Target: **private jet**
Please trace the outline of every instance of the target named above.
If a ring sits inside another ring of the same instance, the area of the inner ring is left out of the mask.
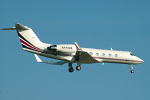
[[[106,63],[115,63],[124,64],[128,64],[131,69],[131,73],[135,73],[134,72],[132,65],[137,64],[144,63],[144,61],[138,57],[134,55],[130,52],[126,51],[120,51],[114,50],[111,48],[110,50],[106,50],[89,48],[81,48],[77,42],[75,40],[74,44],[59,44],[57,45],[53,44],[49,44],[41,42],[32,29],[26,26],[19,24],[15,24],[15,27],[2,29],[3,30],[16,30],[18,34],[20,41],[22,45],[22,49],[28,52],[33,53],[37,61],[37,62],[50,64],[57,65],[62,65],[67,63],[69,68],[68,71],[73,73],[74,69],[72,65],[73,63],[77,63],[76,71],[77,69],[77,71],[81,70],[81,64],[101,63],[103,64]],[[44,62],[40,59],[38,55],[58,60],[60,61],[54,61]]]

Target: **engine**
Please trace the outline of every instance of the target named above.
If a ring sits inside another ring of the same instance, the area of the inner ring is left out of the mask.
[[[53,45],[49,47],[47,47],[48,52],[49,51],[53,51],[56,52],[57,50],[57,45]]]
[[[47,50],[53,52],[58,52],[71,53],[75,53],[76,51],[76,46],[74,45],[52,45],[48,47],[47,46]]]

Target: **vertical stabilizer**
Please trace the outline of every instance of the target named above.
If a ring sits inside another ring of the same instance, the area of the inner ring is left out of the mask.
[[[16,30],[18,34],[20,41],[22,45],[24,51],[25,50],[33,53],[38,53],[36,52],[40,53],[38,52],[43,52],[43,48],[44,49],[51,45],[51,44],[42,43],[36,35],[31,28],[29,28],[26,26],[19,24],[15,24],[16,27],[9,28],[5,28],[1,30]]]
[[[24,47],[25,47],[34,49],[32,48],[38,48],[42,47],[42,43],[43,44],[35,34],[32,29],[31,29],[26,26],[24,26],[20,24],[16,24],[16,28],[18,35],[24,49]]]

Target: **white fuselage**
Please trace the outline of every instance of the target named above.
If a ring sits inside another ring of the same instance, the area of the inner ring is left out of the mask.
[[[100,63],[112,63],[129,64],[136,64],[143,63],[144,61],[136,56],[134,56],[131,52],[125,51],[108,50],[97,49],[89,48],[82,48],[83,51],[87,52]],[[70,62],[73,57],[74,56],[76,52],[76,48],[75,45],[63,44],[65,45],[57,45],[58,47],[58,51],[54,52],[48,51],[45,47],[45,51],[48,53],[40,53],[35,51],[23,49],[30,52],[35,53],[39,55],[55,59]],[[86,63],[84,62],[79,62],[82,63]],[[47,47],[48,43],[46,46]]]

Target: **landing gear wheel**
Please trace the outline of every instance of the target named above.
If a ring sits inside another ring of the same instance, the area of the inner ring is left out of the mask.
[[[131,70],[131,73],[134,73],[134,70]]]
[[[78,71],[82,70],[81,69],[81,66],[77,66],[76,69]]]
[[[75,71],[74,70],[71,66],[68,71],[71,72]]]

